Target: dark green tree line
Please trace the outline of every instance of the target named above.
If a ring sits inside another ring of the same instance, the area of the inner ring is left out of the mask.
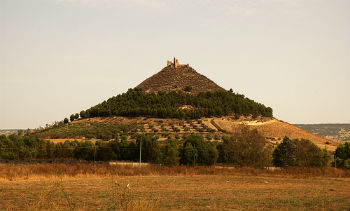
[[[144,116],[164,118],[193,118],[228,115],[232,114],[239,115],[247,115],[272,117],[272,109],[247,98],[243,95],[229,92],[213,92],[199,93],[198,95],[194,95],[180,91],[178,92],[173,91],[169,92],[146,93],[139,89],[129,89],[128,92],[112,97],[105,101],[84,111],[80,111],[80,117],[99,117],[115,115],[120,116],[134,117],[137,116]],[[190,109],[180,109],[184,104],[193,107]],[[70,120],[75,119],[75,115],[72,115]]]

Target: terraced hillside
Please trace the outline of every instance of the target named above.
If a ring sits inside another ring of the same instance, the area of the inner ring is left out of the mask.
[[[318,136],[287,123],[274,118],[264,117],[255,118],[247,117],[243,117],[236,119],[232,116],[215,117],[207,118],[182,120],[174,118],[161,119],[157,118],[135,117],[116,117],[99,117],[82,119],[76,120],[62,127],[52,128],[36,133],[41,138],[49,139],[53,141],[63,141],[67,139],[72,140],[76,139],[81,140],[88,139],[99,140],[97,139],[108,140],[124,137],[125,139],[134,140],[137,134],[153,134],[161,138],[158,140],[164,140],[170,137],[179,139],[190,134],[199,134],[208,140],[213,141],[222,141],[225,136],[229,136],[245,127],[252,129],[256,129],[271,143],[276,145],[282,141],[285,136],[295,139],[309,139],[321,148],[327,147],[327,150],[334,151],[338,143]]]

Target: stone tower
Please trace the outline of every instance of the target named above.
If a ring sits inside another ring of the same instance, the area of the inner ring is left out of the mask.
[[[180,65],[178,61],[179,60],[174,57],[173,61],[172,63],[169,59],[167,62],[167,66],[173,66],[175,68],[179,67]]]
[[[174,56],[174,67],[177,68],[179,66],[178,59],[177,60]]]

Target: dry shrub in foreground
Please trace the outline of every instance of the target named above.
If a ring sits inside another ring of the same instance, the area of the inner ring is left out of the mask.
[[[10,180],[21,179],[29,179],[39,177],[44,177],[48,178],[53,177],[77,177],[110,176],[136,176],[159,175],[242,175],[265,176],[278,176],[280,175],[296,177],[349,177],[349,172],[343,170],[330,167],[322,168],[292,167],[272,170],[249,168],[242,168],[211,166],[203,166],[191,167],[183,166],[169,167],[153,165],[140,167],[136,167],[123,165],[93,164],[0,164],[0,179]]]

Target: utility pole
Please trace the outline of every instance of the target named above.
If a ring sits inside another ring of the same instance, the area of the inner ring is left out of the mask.
[[[95,159],[96,155],[96,141],[94,144],[94,163],[96,163]]]
[[[140,138],[140,143],[139,156],[139,167],[141,167],[141,158],[142,144],[142,135]]]

